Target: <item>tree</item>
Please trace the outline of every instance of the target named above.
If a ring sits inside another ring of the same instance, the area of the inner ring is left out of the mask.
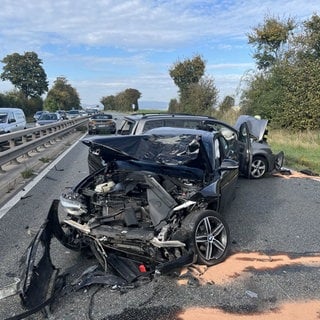
[[[36,111],[41,110],[42,110],[43,106],[43,101],[41,97],[32,97],[28,99],[21,92],[16,89],[13,90],[8,92],[4,94],[0,94],[0,107],[3,108],[18,108],[23,109],[24,112],[27,117],[32,116]]]
[[[177,103],[172,102],[172,107],[169,106],[169,110],[175,109],[179,109],[180,112],[184,112],[198,114],[204,114],[211,113],[213,106],[216,102],[218,93],[218,90],[215,88],[213,79],[204,76],[205,70],[205,63],[199,55],[197,55],[192,58],[181,62],[179,61],[174,64],[169,70],[170,75],[174,82],[179,88],[180,101]]]
[[[188,113],[195,114],[202,114],[211,115],[213,108],[217,101],[218,91],[215,87],[213,79],[206,77],[201,79],[200,79],[199,83],[195,83],[188,86],[190,87],[186,90],[186,98],[181,98],[181,104],[183,108],[183,111]]]
[[[225,113],[231,110],[232,106],[233,108],[235,104],[235,100],[234,98],[230,96],[226,96],[219,106],[219,108],[220,112]]]
[[[284,84],[282,74],[282,67],[274,68],[272,72],[266,75],[262,73],[258,73],[251,76],[251,78],[247,80],[247,88],[242,92],[241,101],[241,109],[243,113],[251,115],[259,115],[263,118],[272,119],[275,117],[275,110],[282,104],[282,100],[286,98],[282,95]]]
[[[128,90],[127,88],[124,92],[126,99],[130,105],[131,109],[133,109],[133,111],[138,111],[139,109],[138,100],[141,96],[141,94],[138,90],[130,88]]]
[[[177,99],[171,99],[169,103],[168,113],[169,112],[170,113],[179,113],[180,111],[180,104]]]
[[[292,32],[295,27],[295,22],[290,18],[286,20],[282,21],[279,19],[272,17],[266,17],[263,24],[258,26],[254,28],[252,33],[248,34],[248,43],[254,46],[256,50],[253,56],[257,63],[258,68],[266,70],[274,65],[281,57],[281,50],[288,40]]]
[[[10,81],[15,87],[23,93],[26,98],[35,97],[39,97],[44,93],[48,91],[48,83],[46,74],[42,66],[42,60],[38,58],[37,54],[34,52],[27,52],[23,55],[15,53],[8,55],[1,61],[4,65],[3,67],[3,71],[1,74],[1,79]]]
[[[281,94],[284,98],[275,110],[273,116],[275,122],[282,127],[289,128],[293,128],[297,130],[315,130],[320,129],[320,76],[320,63],[319,59],[305,59],[286,66],[286,71],[282,75],[282,82],[283,82]]]
[[[103,106],[104,106],[104,110],[116,110],[116,99],[114,95],[112,95],[108,96],[102,97],[100,101]]]
[[[123,91],[119,93],[115,96],[115,102],[118,111],[132,111],[132,109],[130,104],[131,103],[127,101],[127,98],[124,92]]]
[[[179,61],[174,64],[169,70],[169,73],[174,82],[178,87],[180,91],[180,95],[183,95],[190,85],[198,83],[203,75],[205,70],[205,63],[199,55],[195,55],[192,59],[187,59],[183,62]]]
[[[44,102],[44,109],[51,111],[62,110],[68,110],[80,108],[80,99],[78,93],[75,88],[70,85],[65,77],[58,77],[55,81],[53,87],[50,89]]]
[[[314,14],[310,20],[303,22],[303,29],[299,29],[296,35],[293,31],[290,37],[283,36],[282,39],[277,32],[275,38],[273,45],[269,47],[270,51],[275,50],[281,46],[281,54],[274,54],[275,62],[266,69],[256,72],[248,82],[248,86],[244,91],[241,100],[241,106],[243,111],[250,114],[258,114],[269,119],[272,119],[272,123],[282,127],[297,130],[320,129],[320,80],[319,76],[320,72],[320,17]],[[292,31],[292,26],[288,22],[284,29]],[[280,22],[274,22],[275,25],[281,26]],[[286,51],[282,44],[286,41]],[[258,69],[262,61],[257,61]],[[270,34],[270,41],[267,43],[272,43],[271,31]],[[261,30],[267,30],[262,27]]]
[[[139,110],[138,100],[141,96],[141,94],[138,90],[130,88],[119,93],[115,96],[108,96],[102,97],[100,101],[104,106],[105,110],[110,109],[110,110],[127,111],[135,111]]]
[[[300,59],[308,58],[307,59],[320,59],[320,17],[317,15],[313,15],[310,20],[304,21],[304,32],[296,37],[295,45],[299,48],[297,55]]]

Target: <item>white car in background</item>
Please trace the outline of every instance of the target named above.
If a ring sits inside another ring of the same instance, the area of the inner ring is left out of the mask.
[[[16,108],[0,108],[0,134],[3,134],[17,131],[21,130],[26,129],[26,118],[24,113],[22,109]]]

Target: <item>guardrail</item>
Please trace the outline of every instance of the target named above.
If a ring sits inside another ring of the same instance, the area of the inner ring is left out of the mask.
[[[31,151],[36,149],[41,146],[69,132],[79,126],[87,123],[89,117],[81,117],[68,120],[66,120],[52,124],[47,125],[38,127],[35,127],[11,133],[0,135],[0,173],[3,172],[2,166],[11,161],[15,160],[21,156],[26,154]]]

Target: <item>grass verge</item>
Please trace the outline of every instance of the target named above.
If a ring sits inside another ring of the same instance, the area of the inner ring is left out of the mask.
[[[284,151],[285,157],[285,161],[284,166],[294,169],[299,171],[303,169],[308,169],[315,173],[320,174],[320,131],[293,132],[285,130],[275,130],[273,129],[269,131],[268,141],[274,153],[276,153],[280,151]]]
[[[21,176],[22,174],[23,179],[27,179],[31,178],[34,174],[32,169],[30,168],[26,168],[25,170],[21,172]]]

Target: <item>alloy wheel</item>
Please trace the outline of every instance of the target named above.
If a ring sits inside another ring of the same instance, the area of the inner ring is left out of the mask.
[[[202,218],[197,225],[195,232],[195,244],[197,252],[201,259],[208,264],[213,264],[213,261],[220,259],[225,253],[227,249],[228,237],[228,233],[224,225],[221,220],[214,216],[209,216],[209,215]]]
[[[266,163],[265,163],[264,159],[260,158],[257,158],[253,159],[251,166],[251,177],[256,179],[260,178],[266,173],[267,167]]]

